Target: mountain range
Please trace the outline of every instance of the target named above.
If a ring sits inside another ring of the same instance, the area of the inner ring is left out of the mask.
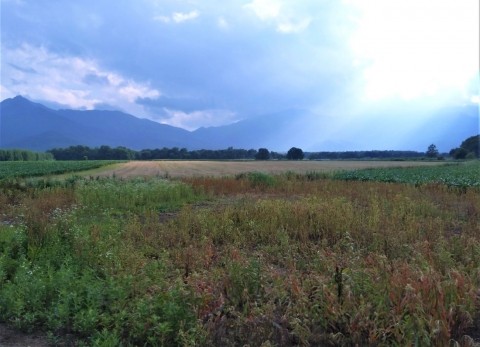
[[[233,124],[218,127],[202,128],[191,131],[140,118],[118,111],[92,110],[55,110],[29,100],[20,95],[0,102],[0,148],[17,148],[41,151],[75,145],[83,145],[94,147],[105,145],[113,147],[122,146],[137,150],[149,148],[175,147],[192,149],[256,148],[265,147],[271,150],[285,151],[294,145],[310,151],[331,151],[385,149],[414,150],[425,151],[428,144],[435,143],[442,152],[458,146],[467,137],[478,134],[479,128],[479,114],[478,105],[474,105],[440,109],[428,115],[422,114],[422,119],[430,120],[402,133],[390,119],[401,118],[401,111],[376,123],[375,128],[362,124],[360,116],[352,120],[341,128],[332,129],[331,118],[304,110],[294,109],[243,120]],[[390,148],[383,148],[386,139],[391,141]],[[336,135],[332,136],[333,129]]]

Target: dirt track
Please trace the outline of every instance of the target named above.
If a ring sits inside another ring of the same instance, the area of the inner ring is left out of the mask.
[[[365,161],[132,161],[127,163],[118,165],[111,169],[106,168],[99,176],[113,176],[125,178],[132,177],[144,177],[148,176],[173,177],[212,176],[225,176],[234,175],[245,172],[252,172],[279,173],[289,171],[299,173],[305,173],[310,171],[323,172],[368,168],[390,167],[425,166],[438,165],[441,163],[431,162],[419,162]]]
[[[5,325],[0,323],[0,347],[28,347],[45,347],[49,346],[46,336],[42,334],[25,334],[16,330]]]

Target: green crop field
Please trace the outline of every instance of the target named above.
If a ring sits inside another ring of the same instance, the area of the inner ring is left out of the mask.
[[[150,177],[79,177],[53,179],[40,177],[23,184],[6,179],[0,182],[0,321],[25,332],[43,332],[52,345],[103,346],[477,346],[480,338],[480,196],[477,161],[453,166],[330,172],[250,172],[224,176],[179,175],[174,178],[155,174]]]
[[[117,161],[6,161],[4,162],[0,162],[0,180],[6,178],[26,177],[37,176],[55,175],[59,174],[70,173],[79,171],[88,170],[115,163]]]
[[[480,187],[480,161],[461,163],[438,166],[399,168],[376,168],[341,172],[334,175],[335,178],[345,180],[370,181],[417,184],[416,185],[431,183],[435,183],[444,184],[451,187]]]

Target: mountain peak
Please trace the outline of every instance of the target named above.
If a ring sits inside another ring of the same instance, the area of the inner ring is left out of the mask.
[[[1,103],[3,105],[8,105],[10,104],[15,105],[28,104],[32,104],[33,102],[24,97],[20,95],[17,95],[16,97],[4,99]]]
[[[17,96],[3,100],[0,104],[2,108],[7,107],[12,107],[16,109],[22,109],[24,110],[25,108],[32,109],[36,108],[36,109],[40,108],[45,110],[52,111],[52,110],[42,104],[34,102],[21,95],[17,95]]]
[[[32,102],[26,98],[25,97],[21,95],[17,95],[17,96],[3,100],[2,103],[6,102],[8,103],[13,102],[17,103],[22,102]]]
[[[22,148],[36,150],[45,150],[57,147],[66,147],[80,144],[93,147],[103,145],[114,146],[123,146],[134,149],[172,147],[179,147],[197,148],[201,146],[201,141],[191,137],[189,132],[185,130],[143,119],[118,111],[105,111],[93,110],[89,111],[71,110],[55,110],[38,103],[33,102],[20,95],[13,98],[7,99],[0,103],[0,118],[1,122],[0,133],[0,148]]]
[[[13,101],[14,100],[20,101],[19,100],[29,101],[28,99],[21,95],[16,95],[18,96],[13,97]]]

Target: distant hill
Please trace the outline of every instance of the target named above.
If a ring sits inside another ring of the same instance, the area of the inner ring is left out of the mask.
[[[244,120],[230,125],[208,128],[201,128],[192,133],[200,140],[210,139],[209,145],[213,148],[224,148],[231,146],[238,148],[257,148],[264,147],[278,151],[285,151],[294,146],[310,151],[403,150],[426,151],[428,146],[434,142],[440,151],[447,152],[451,149],[458,147],[463,140],[479,133],[479,109],[477,105],[470,105],[429,110],[418,110],[413,107],[409,108],[369,110],[351,117],[344,117],[349,120],[342,123],[337,122],[335,115],[321,114],[299,109],[294,109]]]
[[[324,115],[300,109],[293,109],[247,119],[226,126],[202,128],[192,132],[179,128],[136,117],[119,111],[103,111],[53,110],[41,104],[32,102],[20,96],[0,102],[0,148],[20,148],[40,151],[74,145],[84,145],[92,147],[107,145],[112,147],[123,146],[136,150],[150,148],[175,147],[191,149],[224,149],[230,147],[247,149],[264,147],[276,151],[285,151],[294,146],[309,151],[385,150],[408,150],[425,151],[430,144],[434,143],[440,151],[446,152],[459,146],[462,141],[471,136],[479,133],[479,110],[477,105],[444,108],[433,111],[420,111],[406,107],[372,110],[349,118],[348,122],[340,123],[336,122],[336,115]],[[377,119],[374,123],[365,121],[365,119]]]
[[[182,129],[135,117],[131,115],[116,111],[87,111],[65,110],[52,110],[40,104],[32,102],[21,96],[10,99],[6,99],[0,103],[0,148],[22,148],[34,150],[45,150],[57,147],[64,147],[74,145],[101,146],[99,145],[123,146],[133,149],[168,147],[187,147],[191,148],[202,147],[202,143],[191,136],[190,132]]]
[[[287,150],[291,147],[295,146],[299,146],[304,139],[299,139],[299,137],[305,137],[308,126],[308,111],[298,109],[286,110],[288,111],[279,112],[248,119],[232,124],[218,127],[200,128],[193,132],[194,137],[199,140],[209,139],[210,149],[220,149],[229,147],[250,149],[251,148],[257,149],[262,147],[274,150]]]
[[[412,133],[412,144],[417,147],[421,144],[424,145],[425,141],[421,142],[421,139],[427,138],[432,143],[436,144],[438,148],[448,153],[450,149],[459,147],[462,142],[469,137],[476,135],[480,133],[480,110],[478,105],[470,105],[461,107],[450,107],[441,109],[435,112],[431,118],[431,121],[426,124],[420,129]]]

